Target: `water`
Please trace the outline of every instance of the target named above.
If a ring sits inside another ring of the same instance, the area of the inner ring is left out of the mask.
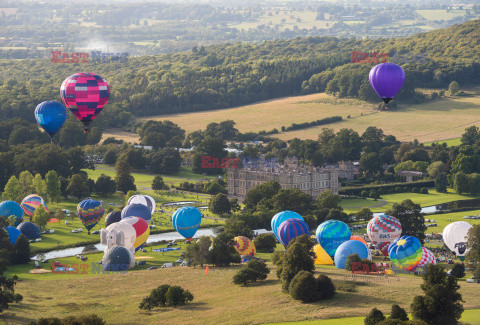
[[[439,209],[438,206],[427,206],[429,207],[425,207],[421,208],[421,213],[428,214],[436,213]],[[386,213],[382,212],[378,212],[380,213],[373,213],[373,216],[379,216]]]
[[[69,257],[82,254],[83,250],[85,246],[78,247],[52,251],[36,255],[31,260],[38,260],[47,259],[47,260],[59,258]],[[182,240],[186,239],[177,232],[169,232],[165,233],[157,234],[150,235],[146,242],[147,244],[160,242],[163,241]],[[196,233],[194,237],[195,238],[202,236],[211,236],[216,237],[212,229],[199,229]],[[107,246],[100,244],[94,244],[95,248],[100,251],[104,251]]]

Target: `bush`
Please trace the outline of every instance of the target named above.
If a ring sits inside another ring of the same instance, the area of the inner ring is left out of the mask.
[[[317,293],[319,297],[319,300],[328,299],[334,296],[335,294],[335,287],[332,281],[328,276],[321,274],[320,274],[317,279]]]
[[[355,262],[360,262],[362,261],[358,254],[355,253],[348,256],[345,265],[345,269],[349,271],[353,270],[352,269],[352,263]]]
[[[461,278],[463,278],[465,275],[465,266],[460,263],[455,263],[450,273],[451,276],[453,276],[458,279]]]
[[[274,235],[270,234],[261,234],[254,240],[254,244],[257,251],[262,252],[266,252],[275,248],[276,246],[276,240]]]
[[[271,260],[274,265],[281,265],[282,262],[285,255],[285,253],[281,251],[277,251],[273,253],[272,256]]]
[[[94,314],[83,316],[69,316],[63,319],[53,317],[49,318],[41,318],[36,322],[31,322],[30,325],[104,325],[107,323],[103,319],[98,316]]]
[[[428,189],[426,187],[422,187],[420,190],[420,194],[429,194]]]
[[[178,286],[172,286],[165,284],[151,291],[150,295],[143,299],[139,306],[140,309],[150,310],[161,305],[162,306],[170,305],[174,307],[179,304],[185,304],[189,301],[192,301],[194,298],[192,294],[187,290],[185,290]]]
[[[369,196],[369,192],[367,190],[363,190],[360,195],[361,197],[366,198]]]
[[[367,325],[376,325],[382,321],[385,320],[385,317],[381,311],[375,308],[374,307],[366,317],[364,321],[364,324]]]
[[[420,193],[420,189],[417,187],[413,187],[412,189],[412,193]]]
[[[284,291],[288,291],[289,287],[291,281],[298,272],[303,271],[308,271],[313,272],[315,268],[313,260],[310,255],[310,251],[306,245],[299,243],[294,243],[293,245],[289,245],[285,254],[282,264],[283,269],[282,272],[282,287]]]
[[[248,282],[252,282],[255,283],[259,280],[265,280],[270,272],[270,269],[266,266],[265,262],[260,261],[256,260],[251,260],[241,269],[234,275],[233,280],[234,283],[240,285],[247,285]]]
[[[295,300],[300,300],[303,302],[314,302],[319,300],[317,296],[317,288],[316,281],[312,273],[307,271],[299,271],[295,276],[290,283],[289,292]]]
[[[398,305],[396,304],[392,306],[391,312],[389,318],[392,319],[396,319],[400,320],[405,321],[409,320],[408,316],[405,310]]]
[[[180,286],[170,286],[167,291],[165,296],[166,300],[166,303],[174,307],[174,308],[179,304],[185,304],[189,301],[193,301],[193,295],[187,290],[182,289]]]

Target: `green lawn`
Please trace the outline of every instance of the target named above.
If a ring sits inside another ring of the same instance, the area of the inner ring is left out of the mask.
[[[444,228],[450,223],[457,221],[465,221],[473,225],[480,224],[480,219],[463,219],[464,216],[476,215],[480,215],[480,210],[476,210],[472,211],[468,211],[443,214],[427,215],[424,217],[427,219],[433,219],[437,225],[437,227],[428,227],[426,233],[442,233]]]
[[[448,139],[439,141],[431,142],[424,143],[425,146],[431,146],[433,143],[440,144],[446,143],[448,147],[457,146],[459,146],[461,143],[461,138],[451,138],[453,139]]]

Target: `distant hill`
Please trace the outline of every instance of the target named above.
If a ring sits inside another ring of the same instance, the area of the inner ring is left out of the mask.
[[[426,99],[413,91],[417,87],[446,87],[454,79],[462,85],[480,83],[479,45],[480,41],[480,19],[448,28],[404,38],[367,40],[343,39],[332,37],[317,37],[270,41],[259,44],[224,44],[173,54],[132,58],[125,62],[70,64],[53,64],[50,59],[38,60],[0,60],[0,120],[18,116],[33,121],[33,108],[40,102],[46,100],[59,100],[59,88],[63,79],[76,72],[85,71],[98,73],[108,80],[112,88],[112,97],[96,125],[107,127],[121,127],[129,124],[135,116],[143,116],[218,109],[242,105],[273,98],[324,91],[330,83],[330,92],[342,97],[350,97],[375,102],[379,101],[368,85],[368,71],[374,63],[351,63],[351,51],[397,53],[422,54],[428,59],[422,61],[402,64],[407,74],[407,81],[398,99],[404,101],[420,102]]]

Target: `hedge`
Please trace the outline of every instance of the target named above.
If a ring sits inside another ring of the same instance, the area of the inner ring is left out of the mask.
[[[434,179],[429,181],[419,181],[408,183],[393,183],[389,184],[375,185],[359,187],[345,187],[340,189],[339,192],[340,195],[352,195],[361,196],[362,191],[366,191],[370,192],[372,190],[376,190],[379,194],[392,193],[400,193],[408,191],[408,189],[425,187],[427,188],[436,186]]]

